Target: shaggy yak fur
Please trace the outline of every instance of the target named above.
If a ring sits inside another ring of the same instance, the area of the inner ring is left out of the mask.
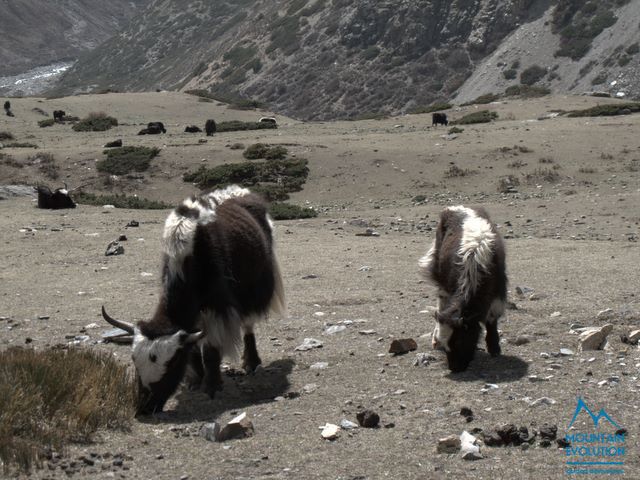
[[[272,226],[264,201],[247,190],[234,185],[202,196],[187,199],[168,216],[163,232],[162,289],[160,298],[153,317],[134,326],[111,318],[102,310],[107,321],[134,334],[132,354],[139,382],[139,413],[149,413],[161,410],[185,376],[190,388],[200,388],[212,397],[223,387],[220,366],[222,357],[235,357],[243,345],[244,351],[242,358],[245,371],[252,372],[261,362],[256,346],[253,326],[271,312],[282,314],[285,310],[283,285],[273,247]]]
[[[77,206],[70,196],[65,184],[65,188],[59,188],[52,192],[48,186],[40,185],[36,187],[38,195],[38,200],[37,207],[43,209],[61,209],[74,208]]]
[[[436,126],[440,124],[446,126],[448,125],[448,121],[447,116],[445,113],[433,113],[432,116],[432,126]]]
[[[469,208],[459,206],[447,208],[441,213],[435,240],[429,251],[419,262],[423,276],[438,287],[438,307],[436,316],[436,325],[433,335],[433,347],[445,349],[450,370],[456,372],[465,370],[473,359],[481,330],[481,324],[485,325],[487,350],[493,357],[501,353],[497,327],[498,319],[504,314],[507,291],[507,282],[504,244],[496,228],[483,208]]]

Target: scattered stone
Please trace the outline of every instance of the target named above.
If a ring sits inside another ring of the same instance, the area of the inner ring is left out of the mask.
[[[551,319],[552,318],[556,318],[561,316],[561,312],[557,311],[555,311],[550,314]]]
[[[245,411],[231,420],[219,433],[215,439],[219,442],[223,442],[228,440],[244,438],[252,436],[254,432],[254,428],[252,423]]]
[[[209,441],[216,441],[220,433],[221,427],[220,429],[220,424],[216,422],[208,423],[203,425],[200,431],[200,435]]]
[[[430,354],[426,353],[417,353],[416,356],[416,360],[415,358],[413,366],[427,366],[432,362],[437,360],[438,359],[434,356]]]
[[[125,236],[124,234],[119,236],[117,241],[127,241],[127,239],[126,234]]]
[[[601,350],[606,346],[607,337],[613,329],[613,327],[610,323],[603,326],[591,328],[581,333],[579,337],[579,351],[597,350]]]
[[[307,394],[311,393],[317,390],[318,386],[317,384],[313,383],[309,384],[307,384],[302,387],[302,391]]]
[[[559,352],[561,356],[570,356],[574,355],[574,352],[570,349],[565,348],[561,348]]]
[[[621,340],[624,344],[625,343],[632,345],[636,345],[639,343],[640,339],[640,330],[634,330],[629,333],[629,335],[622,335]]]
[[[313,370],[319,370],[328,368],[328,362],[317,362],[313,364],[309,367],[309,368]]]
[[[533,293],[527,298],[531,301],[537,301],[541,299],[542,298],[540,294],[536,293]]]
[[[302,277],[303,280],[312,279],[316,279],[319,277],[315,274],[309,274]]]
[[[366,228],[365,232],[358,233],[354,234],[357,236],[372,237],[376,237],[380,236],[379,232],[376,231],[371,228]]]
[[[330,440],[335,440],[337,437],[340,430],[340,427],[334,424],[326,423],[322,428],[321,436],[325,439]]]
[[[371,329],[366,329],[368,330],[361,330],[360,329],[359,334],[364,335],[373,335],[377,333],[375,330]]]
[[[532,407],[537,407],[543,405],[553,405],[557,403],[556,400],[553,399],[549,397],[542,397],[537,399],[530,402],[529,401],[529,406]]]
[[[122,139],[116,139],[118,140],[111,141],[106,143],[103,148],[113,148],[122,147],[123,144]]]
[[[38,318],[40,320],[49,320],[50,318],[50,316],[48,315],[39,315]]]
[[[556,439],[557,433],[557,426],[552,424],[550,424],[544,423],[539,429],[539,434],[542,439],[545,439],[552,440]]]
[[[532,341],[531,340],[528,336],[524,335],[519,335],[511,342],[516,346],[520,346],[528,344]]]
[[[550,354],[546,352],[541,352],[540,355],[540,357],[544,359],[548,359],[550,358]]]
[[[125,227],[131,228],[134,227],[139,227],[139,222],[135,220],[131,220]]]
[[[360,412],[356,415],[359,425],[365,428],[377,428],[380,422],[380,418],[378,414],[371,410],[366,409]]]
[[[516,286],[515,291],[516,289],[516,293],[520,296],[526,296],[531,294],[535,291],[532,288],[524,286]]]
[[[465,417],[466,421],[469,423],[474,420],[474,416],[472,411],[470,408],[466,407],[462,407],[460,411],[460,415],[464,417]]]
[[[343,419],[340,423],[340,427],[345,430],[351,430],[357,428],[358,428],[358,424],[355,423],[347,419]]]
[[[322,342],[316,339],[312,338],[304,338],[303,343],[295,348],[296,351],[307,351],[316,348],[320,348],[324,345],[323,344]]]
[[[332,325],[325,329],[324,333],[327,335],[331,335],[344,331],[347,327],[344,325]]]
[[[111,256],[120,255],[124,254],[124,246],[120,245],[118,241],[114,241],[110,243],[109,244],[105,253],[105,256]]]
[[[480,448],[477,444],[477,440],[475,436],[464,430],[460,437],[461,447],[460,451],[463,459],[468,460],[478,460],[484,458],[480,452]]]
[[[571,443],[567,440],[564,438],[559,438],[555,440],[559,448],[569,448],[571,445]]]
[[[597,313],[596,318],[599,320],[607,320],[611,319],[614,315],[614,313],[613,309],[609,308],[602,310]]]
[[[413,351],[417,349],[417,343],[411,337],[406,339],[399,339],[393,340],[390,347],[389,352],[395,355],[399,355],[408,353],[409,351]]]
[[[460,451],[461,447],[461,437],[457,435],[451,435],[446,437],[439,439],[437,446],[437,453],[454,454]]]

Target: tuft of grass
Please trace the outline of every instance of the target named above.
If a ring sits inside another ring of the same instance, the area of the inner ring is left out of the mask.
[[[503,71],[503,77],[507,80],[514,80],[517,76],[517,70],[512,68]]]
[[[53,154],[46,152],[41,152],[33,157],[29,157],[28,161],[35,165],[37,165],[40,172],[47,177],[53,180],[59,179],[59,168],[55,161]]]
[[[41,128],[49,127],[54,125],[55,123],[54,119],[50,118],[48,119],[46,119],[38,121],[38,126]]]
[[[552,183],[556,182],[560,179],[560,175],[553,169],[545,168],[537,168],[532,172],[525,175],[526,181],[531,184],[534,183],[541,183],[545,182],[548,183]]]
[[[640,112],[640,102],[628,102],[630,103],[625,103],[601,105],[582,110],[576,110],[568,112],[567,116],[572,117],[584,117],[607,116],[614,116]]]
[[[514,169],[520,168],[527,165],[527,164],[520,159],[516,159],[506,165],[510,168],[516,168]]]
[[[73,195],[73,198],[76,203],[88,205],[100,206],[105,205],[113,205],[117,208],[154,210],[167,209],[173,208],[173,206],[163,202],[150,200],[134,196],[130,196],[122,194],[106,195],[101,195],[85,192],[78,192]]]
[[[13,143],[4,144],[5,149],[6,148],[33,148],[37,149],[38,145],[32,143],[26,142],[11,142]]]
[[[10,155],[2,153],[0,153],[0,164],[15,168],[23,168],[24,166],[23,164],[18,161],[13,157]]]
[[[538,65],[532,65],[526,69],[521,72],[520,77],[520,83],[522,84],[531,86],[541,80],[547,73],[547,69]]]
[[[554,160],[552,158],[548,157],[541,157],[538,161],[539,163],[544,164],[553,164],[554,162]]]
[[[520,181],[516,176],[512,175],[508,175],[506,176],[500,177],[498,181],[498,185],[497,189],[499,193],[513,193],[516,187],[520,185]]]
[[[531,85],[515,85],[508,87],[505,91],[505,96],[518,96],[524,98],[532,98],[544,96],[548,95],[552,92],[548,88],[539,86]]]
[[[317,217],[318,213],[314,209],[281,202],[272,203],[269,208],[269,215],[275,220],[282,220],[301,219]]]
[[[243,156],[247,159],[253,160],[256,159],[263,159],[272,160],[283,159],[288,155],[288,150],[282,146],[270,146],[266,144],[258,143],[257,144],[253,144],[246,148],[245,152],[243,152]]]
[[[277,124],[270,123],[266,122],[246,122],[234,120],[232,121],[227,121],[218,123],[216,130],[219,134],[220,132],[241,131],[254,130],[271,129],[277,129]]]
[[[60,450],[70,441],[90,441],[93,433],[100,428],[127,429],[135,413],[136,391],[135,383],[128,373],[126,365],[117,363],[110,354],[78,349],[62,350],[40,350],[13,348],[0,352],[0,458],[5,474],[14,469],[27,473],[35,466],[41,465],[42,460],[51,449]]]
[[[498,95],[493,93],[489,93],[480,96],[469,102],[461,104],[461,106],[467,106],[477,104],[488,104],[497,100],[500,99],[500,95]]]
[[[447,171],[445,171],[444,178],[450,178],[463,177],[471,175],[478,173],[477,171],[469,169],[463,169],[455,165],[451,165]]]
[[[449,135],[454,134],[459,134],[463,132],[464,132],[464,130],[463,128],[453,127],[449,129],[448,133]]]
[[[107,158],[99,161],[96,166],[98,171],[115,175],[123,175],[134,171],[139,172],[144,172],[149,168],[150,162],[161,151],[155,147],[150,148],[141,146],[125,146],[107,150],[102,153],[107,154]]]
[[[9,132],[5,131],[0,131],[0,141],[13,140],[15,139],[13,135]]]
[[[103,112],[92,112],[86,117],[78,122],[72,127],[74,131],[80,132],[95,131],[105,131],[110,129],[114,126],[118,125],[117,119],[109,116]]]
[[[451,122],[452,125],[461,125],[483,123],[488,123],[498,118],[498,113],[493,111],[485,110],[475,112],[468,114],[457,120]]]
[[[578,173],[591,174],[597,173],[597,169],[596,169],[592,167],[580,167],[578,171],[580,172]]]

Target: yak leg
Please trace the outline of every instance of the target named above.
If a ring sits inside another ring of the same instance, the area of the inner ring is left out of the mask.
[[[199,345],[195,345],[190,351],[187,369],[185,376],[185,382],[189,390],[198,390],[200,387],[205,373],[203,364],[202,353]]]
[[[243,336],[244,350],[242,358],[243,362],[242,365],[246,373],[253,372],[262,362],[257,351],[255,336],[253,330],[253,323],[245,323],[243,326]]]
[[[219,349],[206,343],[203,343],[202,348],[202,362],[204,374],[203,376],[201,389],[212,398],[214,398],[216,392],[223,390],[221,371],[220,373],[221,354]]]
[[[504,302],[497,300],[493,302],[489,311],[485,325],[486,329],[486,342],[488,353],[492,356],[496,356],[500,355],[501,351],[499,334],[497,329],[498,319],[504,314]]]

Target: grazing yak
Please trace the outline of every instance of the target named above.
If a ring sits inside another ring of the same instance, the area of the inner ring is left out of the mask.
[[[445,349],[450,370],[454,372],[464,371],[473,359],[481,329],[481,323],[486,327],[486,344],[489,355],[496,356],[501,352],[497,327],[498,319],[504,314],[507,290],[507,281],[504,244],[496,228],[483,208],[470,208],[457,206],[447,208],[441,213],[434,243],[419,263],[423,276],[438,287],[438,307],[435,315],[436,325],[433,335],[433,347]]]
[[[445,113],[433,113],[432,116],[432,126],[436,126],[440,124],[446,126],[448,125],[448,121],[447,116]]]
[[[215,120],[211,119],[208,119],[205,124],[205,128],[206,136],[213,136],[213,135],[216,131],[216,124]]]
[[[138,135],[154,135],[163,133],[166,133],[166,130],[162,122],[149,122],[146,128],[138,132]]]
[[[74,208],[77,206],[70,196],[66,184],[65,184],[64,188],[59,188],[52,192],[48,186],[38,185],[36,188],[38,195],[37,207],[43,209],[61,209]]]
[[[60,123],[64,121],[64,117],[66,116],[66,112],[61,110],[54,110],[53,113],[53,117],[54,121]]]
[[[194,125],[189,126],[185,127],[185,133],[199,133],[203,131],[198,127]]]
[[[13,117],[14,115],[11,110],[11,104],[9,100],[5,101],[4,106],[5,114],[8,116]]]
[[[115,326],[124,329],[134,336],[132,357],[136,368],[139,387],[138,413],[150,413],[161,410],[187,372],[187,383],[192,387],[199,387],[213,398],[216,392],[222,389],[220,363],[223,356],[234,357],[243,343],[243,366],[250,373],[262,362],[255,347],[254,324],[267,316],[268,311],[281,314],[285,310],[283,284],[273,246],[272,226],[264,200],[243,188],[234,185],[205,195],[184,200],[166,219],[162,240],[163,251],[161,296],[152,318],[134,325],[114,319],[103,310],[105,320]]]

